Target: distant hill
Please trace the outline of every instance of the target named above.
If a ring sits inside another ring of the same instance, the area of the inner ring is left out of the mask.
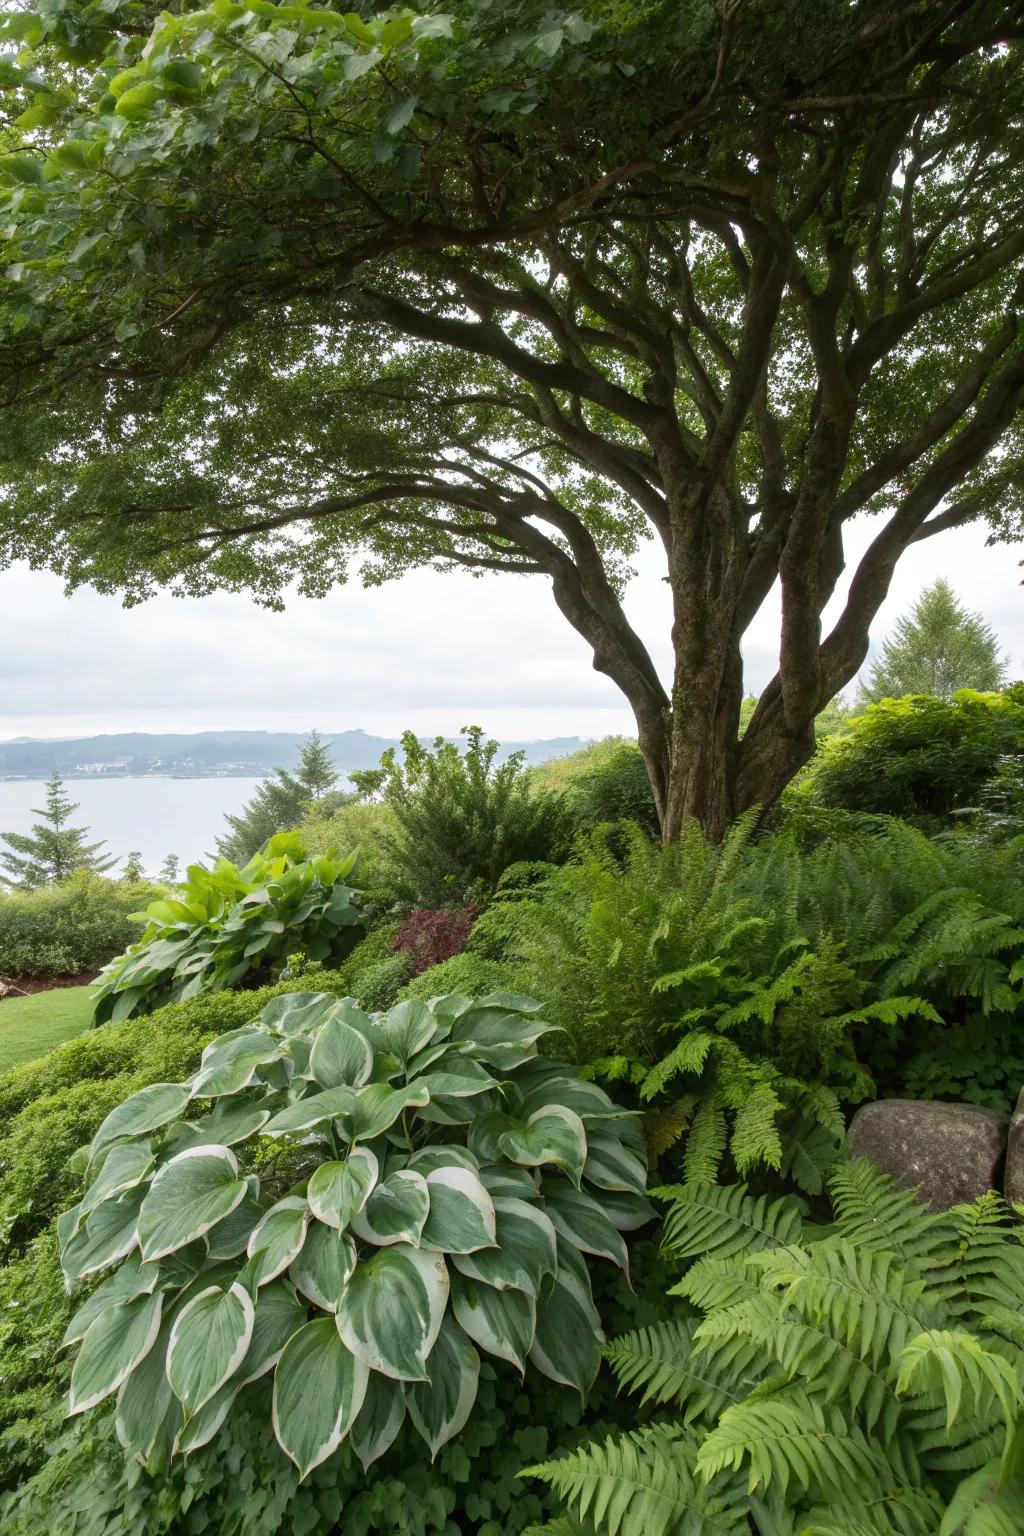
[[[67,778],[158,776],[199,777],[263,777],[278,767],[290,769],[297,764],[300,744],[308,733],[249,731],[207,731],[189,734],[131,733],[49,741],[22,738],[0,743],[0,778],[34,779],[47,777],[55,769]],[[375,766],[386,749],[399,745],[397,739],[374,736],[357,729],[334,734],[322,733],[340,773]],[[503,743],[502,757],[521,750],[530,764],[570,754],[586,744],[578,737]]]

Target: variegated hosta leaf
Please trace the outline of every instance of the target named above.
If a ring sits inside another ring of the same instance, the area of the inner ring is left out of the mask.
[[[329,1017],[343,1013],[346,1001],[328,993],[293,993],[274,998],[265,1007],[260,1016],[260,1021],[265,1028],[274,1030],[287,1037],[315,1032]]]
[[[563,1265],[537,1311],[537,1329],[528,1358],[543,1374],[556,1381],[574,1388],[585,1398],[597,1374],[600,1365],[603,1336],[589,1292]]]
[[[248,1139],[262,1128],[270,1118],[272,1111],[267,1100],[233,1099],[225,1097],[217,1100],[211,1113],[196,1122],[197,1140],[194,1144],[214,1143],[231,1146]]]
[[[350,1442],[365,1471],[388,1450],[400,1431],[405,1417],[406,1407],[402,1384],[371,1370],[363,1405],[350,1432]]]
[[[275,1279],[287,1269],[302,1249],[311,1211],[306,1200],[298,1197],[288,1197],[280,1201],[265,1214],[250,1236],[246,1250],[250,1261],[243,1272],[245,1283],[253,1290]]]
[[[430,1448],[432,1459],[441,1447],[464,1427],[475,1402],[478,1388],[480,1363],[478,1354],[461,1329],[450,1317],[445,1317],[427,1363],[428,1381],[409,1384],[405,1390],[407,1408],[412,1422]]]
[[[82,1226],[66,1241],[62,1249],[61,1262],[69,1289],[76,1282],[101,1271],[129,1254],[138,1246],[139,1236],[138,1225],[140,1212],[146,1192],[145,1186],[138,1186],[123,1195],[105,1202],[89,1215]]]
[[[457,1166],[466,1168],[474,1172],[478,1171],[477,1161],[465,1147],[439,1144],[420,1147],[407,1158],[406,1166],[426,1177],[438,1169]]]
[[[454,1265],[466,1276],[501,1289],[510,1288],[521,1290],[534,1297],[538,1297],[543,1278],[557,1270],[556,1233],[550,1218],[538,1207],[514,1198],[497,1197],[494,1201],[497,1247],[479,1250],[471,1254],[453,1254]]]
[[[357,1092],[355,1104],[350,1111],[338,1117],[339,1130],[348,1142],[370,1141],[389,1129],[407,1108],[423,1108],[429,1101],[429,1092],[420,1082],[395,1091],[383,1083],[371,1083]]]
[[[524,1114],[530,1116],[542,1109],[557,1106],[569,1108],[580,1117],[614,1115],[619,1113],[607,1093],[596,1084],[573,1075],[561,1064],[542,1065],[538,1062],[516,1073],[516,1081],[522,1092]]]
[[[68,1325],[61,1342],[62,1348],[81,1339],[91,1324],[100,1313],[112,1304],[132,1300],[138,1296],[151,1294],[156,1287],[160,1274],[158,1265],[143,1265],[140,1254],[134,1252],[113,1274],[103,1281],[77,1310]]]
[[[558,1104],[535,1110],[525,1123],[521,1122],[503,1132],[498,1139],[499,1148],[512,1162],[526,1166],[552,1164],[563,1168],[578,1188],[587,1154],[587,1139],[582,1120],[574,1111]]]
[[[494,1089],[494,1079],[489,1071],[467,1055],[449,1050],[425,1072],[417,1077],[416,1081],[428,1089],[432,1100],[438,1097],[457,1098],[470,1098]]]
[[[321,1222],[344,1232],[355,1214],[363,1208],[379,1177],[379,1165],[375,1154],[366,1147],[355,1147],[345,1161],[334,1161],[321,1164],[312,1175],[307,1188],[307,1201],[314,1216]]]
[[[258,1028],[244,1030],[214,1042],[204,1051],[200,1070],[193,1082],[193,1097],[212,1098],[233,1094],[250,1085],[256,1078],[258,1068],[278,1060],[285,1055],[287,1045],[283,1039],[267,1030]]]
[[[409,1000],[394,1007],[385,1018],[379,1021],[382,1049],[394,1055],[404,1064],[431,1042],[438,1028],[439,1020],[424,1002],[417,1000]]]
[[[558,1233],[579,1250],[612,1261],[628,1276],[628,1256],[625,1243],[619,1232],[605,1214],[599,1202],[586,1193],[567,1186],[561,1181],[561,1188],[552,1179],[543,1185],[544,1207]]]
[[[329,1312],[336,1312],[345,1284],[353,1272],[356,1262],[356,1249],[350,1235],[315,1220],[308,1227],[302,1248],[290,1267],[290,1277],[297,1288],[310,1302]]]
[[[454,1253],[468,1253],[496,1244],[496,1220],[493,1199],[477,1175],[471,1170],[460,1167],[437,1168],[426,1176],[426,1188],[429,1198],[429,1212],[419,1238],[421,1246]]]
[[[345,1084],[318,1093],[310,1094],[276,1113],[263,1128],[263,1134],[269,1136],[300,1136],[310,1131],[327,1125],[337,1116],[352,1109],[355,1102],[355,1090]]]
[[[404,1168],[391,1174],[373,1190],[363,1208],[351,1218],[351,1228],[356,1236],[376,1246],[383,1246],[403,1242],[418,1246],[428,1212],[430,1200],[427,1181],[418,1173]]]
[[[115,1304],[103,1310],[86,1331],[72,1372],[69,1411],[73,1415],[86,1411],[117,1390],[152,1347],[159,1332],[163,1299],[160,1292]]]
[[[160,1083],[143,1088],[109,1113],[95,1133],[91,1148],[93,1156],[104,1146],[121,1137],[132,1138],[146,1134],[168,1124],[182,1115],[193,1095],[191,1085]]]
[[[250,1175],[247,1180],[247,1191],[241,1202],[231,1212],[204,1235],[208,1258],[212,1260],[224,1260],[245,1254],[252,1233],[265,1214],[265,1209],[258,1197],[259,1179]]]
[[[362,1086],[369,1080],[373,1067],[373,1051],[367,1038],[339,1016],[333,1015],[321,1026],[313,1044],[309,1062],[309,1073],[324,1089],[345,1085],[357,1088]]]
[[[614,1227],[621,1232],[629,1232],[637,1230],[655,1219],[657,1213],[646,1197],[618,1191],[603,1190],[600,1199],[602,1207]]]
[[[359,1262],[344,1291],[336,1315],[338,1330],[347,1347],[370,1367],[398,1380],[426,1380],[426,1361],[438,1334],[448,1297],[449,1279],[444,1259],[435,1252],[416,1249],[406,1243],[384,1248],[367,1260]]]
[[[273,1425],[278,1442],[298,1468],[301,1479],[334,1452],[352,1426],[364,1401],[369,1373],[366,1365],[347,1348],[330,1318],[321,1318],[308,1323],[295,1333],[285,1347],[275,1370],[273,1401]]]
[[[451,1278],[454,1316],[466,1334],[483,1350],[509,1362],[523,1374],[527,1355],[535,1334],[537,1304],[535,1298],[526,1292],[510,1288],[498,1290],[491,1286],[467,1278],[456,1271]]]
[[[139,1215],[139,1236],[144,1259],[152,1260],[180,1249],[201,1236],[232,1212],[248,1192],[246,1180],[239,1176],[237,1161],[229,1149],[216,1145],[187,1149],[159,1170],[148,1190]]]
[[[629,1150],[613,1132],[589,1127],[586,1132],[588,1154],[584,1169],[584,1178],[600,1189],[627,1192],[641,1196],[645,1194],[647,1175],[645,1164],[633,1151]]]
[[[168,1346],[167,1373],[171,1386],[188,1416],[198,1411],[238,1369],[248,1349],[253,1330],[254,1310],[249,1294],[241,1285],[233,1284],[228,1288],[211,1286],[199,1292],[176,1317]]]
[[[155,1164],[152,1143],[148,1138],[113,1144],[103,1157],[99,1170],[83,1197],[80,1209],[81,1215],[86,1215],[108,1198],[114,1198],[137,1186],[149,1175]]]
[[[498,1197],[531,1200],[540,1199],[539,1183],[537,1177],[527,1169],[501,1162],[483,1165],[479,1171],[481,1181],[493,1198]]]
[[[176,1437],[183,1421],[182,1409],[171,1388],[166,1376],[166,1356],[171,1324],[165,1322],[152,1347],[123,1382],[118,1395],[115,1419],[115,1431],[122,1446],[148,1467],[166,1463],[173,1449]]]

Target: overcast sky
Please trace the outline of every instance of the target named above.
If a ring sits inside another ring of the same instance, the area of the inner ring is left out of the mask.
[[[126,730],[183,731],[224,728],[338,731],[360,727],[377,734],[452,732],[474,722],[503,740],[633,731],[631,715],[613,685],[592,670],[588,648],[556,611],[545,579],[417,573],[368,592],[353,583],[323,601],[293,600],[284,614],[266,613],[243,596],[223,595],[189,602],[163,596],[132,610],[89,590],[65,598],[58,578],[17,566],[0,574],[0,737],[64,737]],[[872,637],[875,646],[927,583],[944,574],[967,606],[982,611],[1011,657],[1011,676],[1024,676],[1024,592],[1017,546],[987,548],[977,527],[942,535],[906,555]],[[667,677],[669,602],[656,548],[647,547],[628,595],[627,611]],[[775,670],[778,642],[778,604],[770,599],[748,634],[744,649],[748,691],[758,692]],[[872,531],[868,522],[854,528],[850,556],[863,546]]]

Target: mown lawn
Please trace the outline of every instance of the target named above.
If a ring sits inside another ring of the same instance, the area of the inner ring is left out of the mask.
[[[44,1054],[62,1042],[82,1032],[90,1019],[92,989],[88,986],[67,988],[57,988],[25,997],[11,998],[0,1001],[0,1071]]]

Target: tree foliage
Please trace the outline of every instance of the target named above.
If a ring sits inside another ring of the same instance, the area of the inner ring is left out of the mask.
[[[227,814],[228,833],[217,840],[218,851],[223,857],[239,864],[247,863],[275,834],[296,830],[307,812],[338,808],[345,800],[345,796],[333,793],[340,777],[331,760],[330,751],[315,730],[300,747],[300,761],[294,773],[280,767],[258,785],[254,795],[238,815]]]
[[[11,887],[27,889],[58,882],[79,869],[101,875],[114,866],[116,858],[103,853],[105,842],[86,843],[88,829],[71,827],[68,823],[79,805],[69,800],[58,772],[54,771],[46,785],[46,806],[32,811],[42,819],[34,824],[30,834],[0,833],[0,841],[7,846],[0,854],[0,881]],[[137,879],[141,877],[141,870],[129,876],[126,868],[126,878]]]
[[[918,541],[980,516],[1000,535],[1019,529],[1024,368],[1019,322],[1023,245],[1019,7],[1007,0],[729,5],[585,2],[573,11],[530,0],[370,11],[226,0],[158,14],[43,0],[3,17],[3,34],[23,50],[6,70],[0,349],[4,413],[4,550],[137,600],[161,586],[193,593],[233,587],[278,605],[290,583],[323,594],[356,563],[371,583],[421,563],[546,576],[560,609],[631,703],[665,834],[693,815],[718,835],[737,809],[771,802],[813,750],[813,718],[859,669],[896,561]],[[673,601],[672,674],[663,680],[619,600],[632,553],[646,536],[662,546]],[[780,664],[740,741],[741,637],[777,580],[783,589]],[[844,565],[844,529],[870,513],[875,532],[828,634],[822,617]]]
[[[996,691],[1006,682],[1005,658],[1000,655],[997,638],[980,614],[966,611],[947,582],[941,578],[923,592],[909,615],[899,620],[859,690],[859,703],[864,704],[913,694],[928,695],[949,701],[959,690]]]

